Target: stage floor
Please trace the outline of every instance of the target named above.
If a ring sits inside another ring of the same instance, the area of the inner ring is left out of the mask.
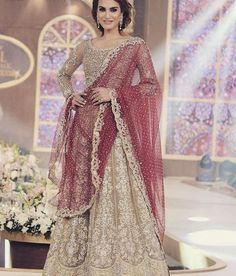
[[[201,273],[205,276],[231,276],[235,275],[236,267],[236,221],[235,217],[236,211],[236,198],[223,194],[211,191],[213,189],[200,186],[199,187],[187,184],[192,182],[191,178],[170,177],[165,179],[166,207],[166,221],[167,235],[169,233],[177,239],[201,249],[208,256],[212,256],[220,259],[226,263],[227,267],[221,270]],[[200,275],[199,273],[190,275]]]
[[[204,275],[205,276],[231,276],[235,275],[236,267],[236,222],[235,218],[236,210],[236,198],[211,191],[207,187],[203,188],[188,184],[193,179],[172,177],[165,179],[166,207],[166,234],[202,250],[208,256],[215,257],[224,261],[227,265],[225,269],[210,272],[196,273],[191,273],[192,276]],[[16,270],[14,271],[0,271],[0,276],[40,276],[41,272]],[[191,275],[186,272],[178,275]]]

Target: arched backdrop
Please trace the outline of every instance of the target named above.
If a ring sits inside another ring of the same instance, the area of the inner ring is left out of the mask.
[[[60,68],[68,57],[71,50],[82,41],[97,36],[92,25],[81,17],[70,15],[62,15],[51,20],[43,28],[40,35],[38,44],[37,71],[35,117],[34,140],[34,150],[43,152],[51,150],[50,149],[59,113],[64,101],[62,94],[58,86],[57,77],[58,68]],[[82,65],[75,73],[72,80],[74,88],[80,91],[84,88],[82,85],[84,77]]]

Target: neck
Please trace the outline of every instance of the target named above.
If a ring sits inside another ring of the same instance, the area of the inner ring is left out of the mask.
[[[118,38],[124,35],[120,34],[118,30],[114,29],[112,30],[105,30],[104,32],[103,39],[108,40],[110,40]]]

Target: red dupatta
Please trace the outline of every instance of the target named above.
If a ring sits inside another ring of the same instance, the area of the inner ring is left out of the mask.
[[[70,217],[82,214],[92,206],[102,184],[106,163],[117,133],[119,131],[128,163],[140,188],[156,227],[156,231],[161,241],[163,240],[165,219],[164,212],[164,199],[163,174],[159,127],[159,122],[161,106],[161,96],[160,87],[155,74],[149,50],[144,41],[139,38],[130,38],[112,51],[105,61],[102,72],[92,85],[86,89],[88,97],[86,105],[74,112],[71,107],[71,98],[68,99],[61,113],[53,144],[49,167],[49,178],[59,186],[57,213],[59,216]],[[94,87],[106,87],[111,89],[111,103],[102,104],[98,107],[91,104],[90,93]],[[139,81],[135,85],[134,77],[138,71]]]

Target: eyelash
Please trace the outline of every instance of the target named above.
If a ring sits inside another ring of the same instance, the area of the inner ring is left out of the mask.
[[[110,11],[115,13],[115,11],[116,13],[118,9],[116,8],[111,8]],[[100,13],[101,12],[105,12],[105,8],[99,8]]]

